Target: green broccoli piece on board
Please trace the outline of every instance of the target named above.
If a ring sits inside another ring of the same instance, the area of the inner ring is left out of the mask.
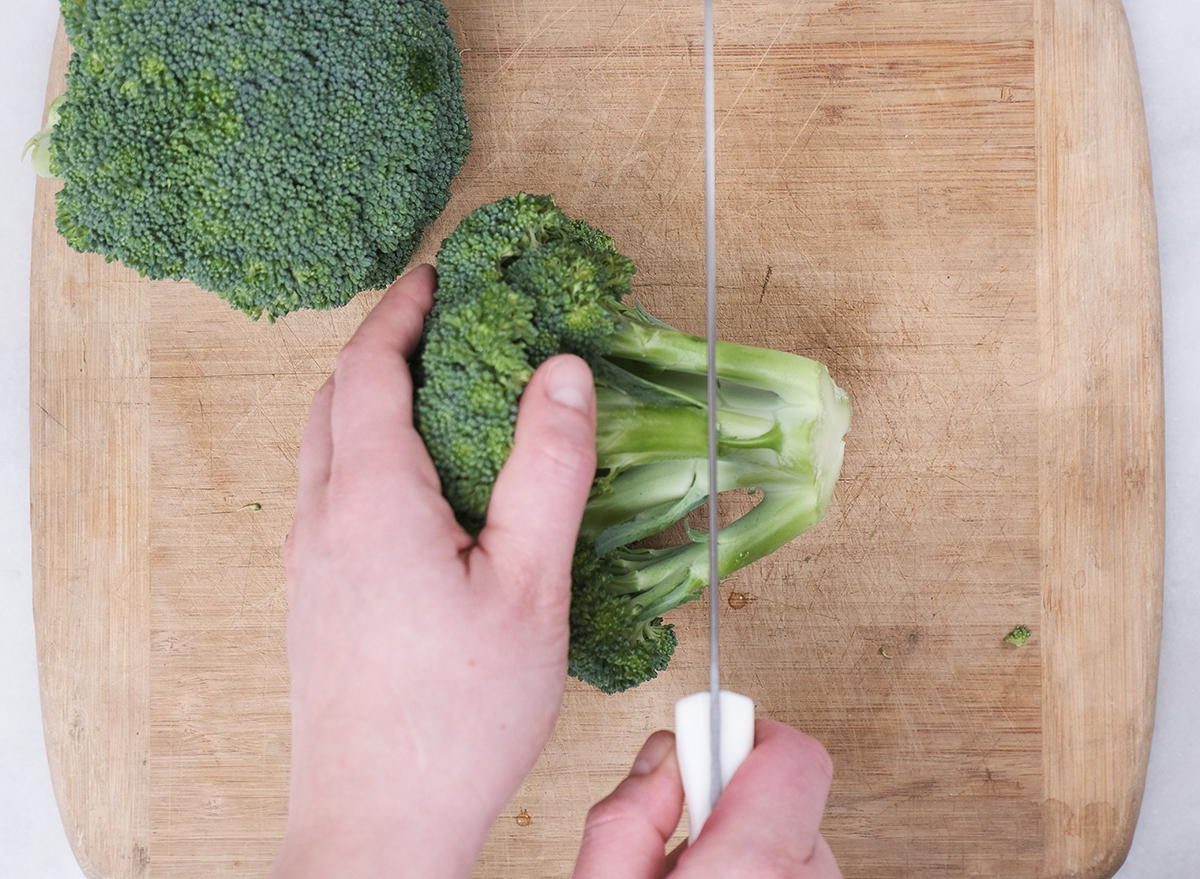
[[[68,67],[67,90],[51,132],[30,144],[49,150],[49,171],[64,180],[57,207],[57,228],[72,248],[117,259],[148,278],[188,279],[255,317],[343,305],[359,291],[387,286],[407,265],[424,229],[446,207],[450,184],[471,148],[459,53],[441,0],[62,0],[62,10],[73,51]]]
[[[1024,645],[1031,636],[1032,632],[1027,626],[1021,625],[1014,628],[1002,641],[1019,647]]]
[[[620,692],[651,678],[667,667],[677,636],[661,615],[701,594],[708,581],[707,535],[690,532],[683,544],[651,549],[639,543],[677,522],[708,499],[707,470],[706,340],[679,332],[625,301],[635,267],[602,231],[565,216],[551,197],[521,194],[475,209],[444,241],[438,256],[438,289],[414,364],[416,422],[442,479],[442,489],[463,527],[476,534],[483,525],[492,485],[511,448],[518,400],[535,367],[556,353],[569,352],[585,358],[594,372],[598,407],[597,472],[582,523],[572,573],[570,673],[606,692]],[[825,513],[840,469],[851,404],[822,364],[798,355],[721,341],[717,345],[719,489],[761,493],[758,504],[719,532],[722,577],[772,552],[818,522]]]

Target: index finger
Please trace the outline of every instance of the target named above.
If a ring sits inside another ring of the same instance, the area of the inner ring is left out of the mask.
[[[432,305],[436,276],[431,266],[421,264],[393,284],[365,319],[338,356],[335,369],[335,387],[331,411],[333,450],[338,457],[345,455],[353,459],[374,449],[394,445],[398,433],[412,428],[412,382],[407,362],[418,346],[425,315]]]
[[[820,742],[777,720],[756,720],[756,745],[731,778],[697,840],[681,855],[680,866],[696,861],[715,869],[714,875],[757,875],[754,866],[758,857],[766,863],[791,865],[798,877],[840,877],[833,857],[818,831],[832,779],[832,762]]]

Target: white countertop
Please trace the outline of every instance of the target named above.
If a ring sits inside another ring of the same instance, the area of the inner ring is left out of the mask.
[[[1200,723],[1200,661],[1191,649],[1200,627],[1200,380],[1200,160],[1200,5],[1194,0],[1124,0],[1138,55],[1150,135],[1160,242],[1166,378],[1167,526],[1164,622],[1156,723],[1144,802],[1131,853],[1118,875],[1121,879],[1189,879],[1200,874],[1200,750],[1193,746]],[[0,754],[0,864],[4,875],[26,879],[78,879],[82,874],[68,847],[51,790],[42,736],[32,618],[29,512],[28,341],[30,239],[34,178],[28,164],[17,161],[25,140],[40,127],[48,66],[58,9],[57,0],[7,0],[0,16],[0,214],[0,299],[7,313],[0,325]]]

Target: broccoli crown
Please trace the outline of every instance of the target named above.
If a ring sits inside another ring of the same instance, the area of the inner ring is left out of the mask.
[[[482,527],[495,478],[511,450],[518,400],[534,369],[547,358],[565,350],[594,357],[617,328],[616,316],[605,306],[629,292],[633,263],[616,252],[610,239],[596,229],[565,217],[550,197],[521,195],[488,204],[470,213],[444,241],[437,257],[438,283],[435,304],[425,324],[415,375],[415,419],[441,477],[442,489],[462,525],[474,533]]]
[[[648,549],[641,541],[662,531],[708,500],[707,341],[680,332],[625,302],[634,268],[604,233],[564,215],[549,196],[519,195],[477,209],[445,240],[438,257],[439,287],[414,366],[416,420],[459,521],[473,533],[483,526],[492,485],[511,448],[519,397],[537,364],[560,352],[585,357],[594,372],[597,401],[597,472],[584,514],[573,566],[569,672],[606,692],[619,692],[656,676],[667,665],[677,640],[661,615],[699,595],[709,581],[707,535],[692,532],[678,545]],[[778,549],[823,518],[839,473],[851,405],[821,363],[789,353],[718,341],[717,356],[718,491],[741,490],[757,495],[757,504],[718,532],[721,577]]]
[[[677,644],[677,638],[672,626],[663,622],[662,617],[645,611],[644,606],[625,595],[613,591],[611,559],[600,559],[586,542],[581,542],[576,552],[572,572],[572,598],[570,612],[570,639],[568,651],[568,668],[572,675],[591,684],[605,693],[621,692],[655,677],[666,668]]]
[[[426,225],[438,216],[449,198],[448,188],[470,148],[459,55],[441,0],[62,0],[66,30],[74,49],[68,68],[68,86],[51,139],[51,170],[64,180],[58,199],[57,228],[73,249],[104,254],[151,278],[188,279],[255,317],[344,304],[358,291],[387,286],[406,266]]]

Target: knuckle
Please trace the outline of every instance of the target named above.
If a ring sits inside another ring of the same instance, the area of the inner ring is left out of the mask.
[[[359,336],[355,336],[336,354],[335,365],[335,374],[351,374],[357,370],[367,357],[366,347]]]
[[[768,843],[762,846],[746,849],[738,866],[737,875],[751,877],[755,879],[802,879],[809,876],[814,854],[814,846],[810,844],[779,845],[777,840],[775,845]]]
[[[803,752],[805,760],[820,777],[827,782],[832,780],[834,768],[832,758],[825,747],[816,739],[810,736],[805,736]]]
[[[751,863],[746,875],[753,876],[757,879],[799,879],[802,875],[803,861],[793,858],[788,858],[780,855],[775,857],[765,856],[760,856],[755,863]]]
[[[619,789],[612,794],[593,805],[589,810],[585,819],[584,832],[593,834],[602,830],[607,832],[613,828],[641,822],[639,813],[634,803],[622,795],[622,791]]]
[[[539,458],[542,467],[549,471],[547,475],[553,477],[570,478],[583,471],[594,472],[594,450],[588,445],[581,443],[575,434],[566,432],[560,428],[548,432],[539,447]]]
[[[785,765],[789,771],[800,777],[812,778],[816,777],[827,783],[831,782],[833,774],[833,760],[824,745],[817,739],[788,725],[778,724],[776,728],[777,741],[784,747],[780,754],[785,756]]]

